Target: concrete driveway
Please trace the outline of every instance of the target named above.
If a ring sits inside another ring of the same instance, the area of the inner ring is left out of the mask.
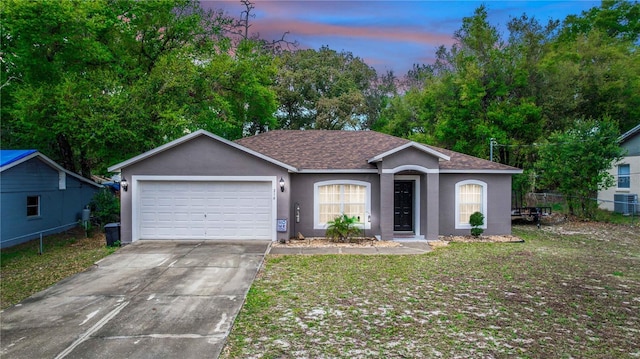
[[[269,246],[269,242],[263,241],[222,242],[218,241],[141,241],[123,248],[97,263],[92,269],[66,279],[51,287],[2,312],[0,319],[0,358],[217,358],[228,333]]]

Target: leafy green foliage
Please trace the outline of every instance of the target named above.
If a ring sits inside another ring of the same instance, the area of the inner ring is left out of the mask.
[[[470,220],[469,222],[471,226],[472,227],[470,231],[472,236],[477,237],[481,235],[484,231],[481,227],[484,223],[484,215],[480,212],[475,212],[470,216]]]
[[[367,127],[367,123],[377,117],[383,95],[374,84],[377,79],[376,72],[361,59],[348,52],[338,52],[323,45],[319,50],[308,49],[282,53],[279,57],[279,69],[275,88],[280,102],[280,106],[277,114],[280,127],[288,129],[362,129]],[[382,88],[388,87],[389,81],[383,82]]]
[[[119,222],[120,214],[120,200],[108,189],[104,188],[96,192],[89,205],[92,214],[97,220],[100,226],[103,226],[112,222]]]
[[[617,125],[611,120],[607,118],[600,120],[577,120],[574,128],[564,131],[555,132],[543,144],[540,150],[540,158],[536,164],[536,168],[539,174],[539,184],[544,188],[554,188],[564,195],[568,203],[570,213],[581,217],[593,218],[597,204],[592,199],[597,197],[597,191],[610,187],[614,184],[614,178],[606,171],[611,167],[611,163],[619,160],[623,154],[617,142]]]
[[[273,56],[264,50],[259,41],[242,40],[233,48],[223,29],[232,21],[219,12],[203,10],[197,0],[143,1],[65,1],[45,0],[41,1],[9,0],[0,7],[4,40],[0,45],[2,54],[2,148],[37,148],[70,170],[88,177],[93,173],[105,173],[108,166],[193,131],[204,129],[230,139],[235,139],[276,127],[274,114],[277,108],[275,93],[271,88],[276,72]]]
[[[514,188],[520,191],[540,189],[534,166],[539,157],[537,145],[556,131],[568,131],[577,126],[577,119],[610,117],[616,120],[617,135],[635,126],[640,115],[640,53],[638,46],[640,3],[625,1],[604,1],[601,6],[561,21],[553,19],[543,23],[525,14],[511,19],[507,25],[509,37],[501,37],[495,26],[488,21],[487,9],[481,5],[472,15],[463,19],[462,25],[454,35],[456,43],[449,48],[441,46],[436,53],[436,62],[431,65],[414,67],[407,75],[407,90],[390,99],[372,129],[488,159],[490,138],[494,138],[498,144],[494,149],[494,161],[525,169],[525,173],[514,181]]]
[[[357,217],[350,217],[345,214],[342,214],[334,219],[333,221],[328,222],[328,226],[326,232],[326,236],[333,241],[348,242],[353,236],[358,235],[361,231],[357,226]]]
[[[519,166],[530,162],[530,150],[519,145],[532,143],[540,137],[544,128],[541,107],[536,103],[531,81],[535,75],[531,62],[536,60],[533,53],[524,58],[523,51],[533,46],[540,47],[546,30],[526,19],[512,22],[513,40],[507,44],[500,37],[496,28],[489,23],[486,9],[481,5],[472,17],[464,17],[462,28],[455,33],[457,44],[450,49],[442,47],[438,50],[436,63],[423,69],[414,70],[412,83],[418,83],[402,95],[391,100],[388,107],[382,110],[381,119],[373,128],[395,135],[409,138],[416,141],[432,144],[483,158],[489,158],[489,138],[495,138],[498,143],[510,146],[496,149],[495,159],[503,163]]]

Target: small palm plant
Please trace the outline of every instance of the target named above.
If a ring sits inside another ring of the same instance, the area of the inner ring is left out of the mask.
[[[328,226],[326,231],[326,235],[331,241],[336,242],[347,242],[355,235],[360,234],[360,229],[356,226],[357,222],[357,217],[350,217],[345,214],[343,214],[328,222]]]

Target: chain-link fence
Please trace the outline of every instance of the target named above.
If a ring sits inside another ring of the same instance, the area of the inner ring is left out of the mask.
[[[613,206],[614,211],[608,213],[616,213],[622,216],[629,217],[632,224],[639,220],[640,214],[640,202],[637,195],[633,194],[627,195],[616,195],[614,200],[608,200],[596,198],[588,198],[585,200],[592,203],[594,208],[598,208],[606,214],[606,210],[601,208],[603,204],[611,204],[607,207]],[[549,207],[556,211],[568,212],[567,207],[567,198],[562,194],[550,192],[543,192],[539,193],[528,193],[524,195],[517,206],[528,207]],[[570,197],[575,201],[584,202],[584,198]]]

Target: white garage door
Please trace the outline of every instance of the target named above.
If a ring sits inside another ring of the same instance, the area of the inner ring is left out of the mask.
[[[273,220],[273,199],[271,182],[211,182],[189,181],[141,181],[139,184],[138,235],[140,239],[264,239],[271,240],[275,224]]]

